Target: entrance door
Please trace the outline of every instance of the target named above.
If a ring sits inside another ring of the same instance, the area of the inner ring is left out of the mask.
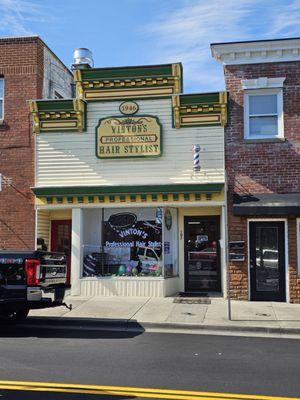
[[[220,236],[220,220],[218,216],[197,217],[185,217],[185,292],[221,292],[220,258],[219,242]]]
[[[70,284],[70,278],[71,256],[71,220],[53,220],[51,224],[51,251],[63,252],[66,256],[67,262],[67,284]]]
[[[284,222],[250,222],[250,278],[251,300],[258,301],[286,301],[285,284],[285,245]]]

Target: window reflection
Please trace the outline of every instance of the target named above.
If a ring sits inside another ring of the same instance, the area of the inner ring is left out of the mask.
[[[279,291],[279,269],[278,246],[278,227],[257,227],[256,230],[256,289],[259,291]]]

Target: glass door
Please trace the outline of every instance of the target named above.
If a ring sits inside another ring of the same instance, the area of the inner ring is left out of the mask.
[[[285,245],[284,222],[250,222],[250,272],[251,300],[258,301],[286,301],[285,286]]]
[[[221,292],[220,251],[219,245],[220,233],[220,218],[217,216],[208,216],[202,217],[195,216],[191,217],[185,217],[185,292]]]

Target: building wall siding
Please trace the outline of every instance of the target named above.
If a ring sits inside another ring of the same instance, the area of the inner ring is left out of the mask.
[[[0,171],[7,180],[8,185],[4,185],[0,194],[0,249],[35,249],[35,221],[34,198],[30,188],[35,185],[35,137],[33,133],[28,103],[30,99],[42,98],[44,82],[44,52],[45,44],[37,37],[25,37],[21,38],[12,38],[0,39],[0,76],[4,78],[4,119],[0,124]]]
[[[116,115],[120,115],[119,108],[121,101],[111,102],[101,102],[89,103],[87,107],[87,132],[81,133],[44,133],[39,135],[37,139],[37,186],[104,185],[135,185],[185,183],[194,182],[192,178],[193,159],[192,146],[199,143],[202,147],[201,158],[202,169],[198,179],[203,183],[212,182],[222,182],[224,178],[224,150],[223,127],[197,127],[177,129],[172,129],[172,112],[171,99],[157,99],[155,100],[139,100],[139,114],[149,114],[158,117],[163,127],[163,156],[157,158],[117,159],[103,160],[95,157],[95,128],[101,118]]]
[[[55,98],[55,91],[59,93],[62,97],[67,98],[72,98],[72,89],[71,84],[73,80],[71,73],[62,64],[47,47],[44,47],[44,77],[43,98],[47,99],[51,99]]]
[[[233,191],[240,194],[251,193],[300,193],[300,86],[300,62],[282,62],[280,63],[272,63],[245,65],[227,66],[224,69],[226,85],[226,89],[229,93],[230,113],[229,122],[225,130],[225,161],[228,177],[228,214],[229,240],[244,240],[247,244],[247,218],[233,215],[233,202],[232,197]],[[243,104],[244,94],[241,83],[241,79],[251,79],[261,77],[285,77],[283,92],[284,118],[284,133],[285,141],[281,142],[261,143],[245,143],[244,138]],[[288,220],[288,238],[289,250],[288,254],[289,264],[288,268],[289,282],[289,293],[291,302],[300,302],[300,279],[297,274],[296,245],[296,227],[295,216],[290,216]],[[231,275],[231,294],[233,298],[247,300],[249,295],[248,290],[248,262],[246,253],[246,261],[231,263],[229,267]]]
[[[39,210],[37,212],[37,238],[43,238],[48,248],[48,251],[50,248],[50,225],[51,227],[50,213],[49,211]]]
[[[43,62],[37,38],[17,38],[0,40],[0,73],[4,78],[4,120],[0,127],[1,142],[0,147],[0,172],[9,179],[11,184],[4,187],[0,194],[0,248],[9,249],[22,249],[35,248],[35,222],[34,199],[30,189],[34,182],[34,137],[31,130],[31,123],[27,99],[41,97],[43,84],[42,80]]]

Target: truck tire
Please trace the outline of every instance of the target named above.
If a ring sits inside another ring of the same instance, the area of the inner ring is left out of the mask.
[[[62,303],[65,295],[65,287],[57,287],[56,286],[54,294],[55,292],[55,294],[54,298],[56,302],[61,303]]]

